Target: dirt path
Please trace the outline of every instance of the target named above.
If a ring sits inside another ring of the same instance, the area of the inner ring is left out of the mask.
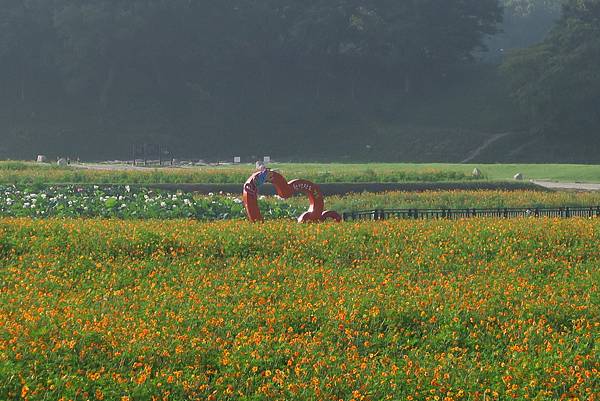
[[[470,153],[461,163],[467,163],[471,161],[477,157],[481,152],[487,148],[492,144],[500,139],[509,135],[513,133],[511,132],[503,132],[505,133],[500,133],[493,136],[486,141],[480,146]]]
[[[600,183],[583,183],[559,182],[540,180],[531,180],[532,183],[543,187],[548,189],[557,190],[585,191],[600,191]]]

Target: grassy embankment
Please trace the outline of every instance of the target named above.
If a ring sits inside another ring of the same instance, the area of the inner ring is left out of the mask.
[[[476,166],[482,171],[484,180],[494,181],[511,180],[514,174],[520,172],[528,179],[544,179],[564,181],[591,182],[600,182],[600,165],[527,164],[476,164],[445,164],[441,163],[427,164],[327,164],[273,163],[271,167],[279,171],[288,179],[303,178],[319,183],[363,183],[368,182],[379,183],[473,181],[471,174]],[[183,168],[154,168],[130,170],[91,170],[76,168],[59,168],[54,166],[20,162],[0,162],[0,183],[14,184],[19,183],[98,183],[131,184],[186,183],[243,183],[255,168],[251,165]]]
[[[334,225],[303,225],[275,222],[258,225],[225,222],[206,224],[183,221],[124,222],[101,220],[56,220],[0,219],[0,351],[0,399],[149,399],[153,396],[180,399],[306,400],[311,399],[431,399],[464,400],[522,399],[551,400],[566,398],[592,399],[600,386],[599,343],[600,221],[575,219],[566,221],[540,220],[403,221]]]

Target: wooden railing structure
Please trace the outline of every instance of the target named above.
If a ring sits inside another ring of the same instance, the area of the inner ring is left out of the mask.
[[[593,206],[591,207],[565,207],[543,208],[534,207],[528,208],[483,208],[479,209],[475,208],[459,209],[378,209],[343,213],[342,217],[343,221],[372,220],[403,219],[459,219],[479,217],[482,218],[503,218],[536,217],[564,218],[579,217],[585,218],[600,217],[600,206]]]

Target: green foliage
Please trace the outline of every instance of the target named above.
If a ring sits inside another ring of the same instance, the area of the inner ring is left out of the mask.
[[[17,187],[0,185],[0,217],[22,217],[45,218],[67,217],[74,218],[160,219],[233,220],[245,219],[246,215],[240,195],[198,195],[132,188],[125,186],[59,186]],[[340,213],[345,212],[386,208],[479,208],[593,206],[600,205],[600,193],[582,193],[519,191],[490,191],[444,191],[368,193],[326,197],[326,208]],[[294,219],[308,208],[306,197],[301,196],[285,200],[275,197],[260,197],[259,205],[265,219]],[[6,253],[11,244],[0,242],[0,246]]]
[[[369,1],[359,6],[354,1],[343,1],[335,3],[326,0],[314,1],[310,8],[302,10],[299,17],[292,26],[291,33],[292,42],[306,54],[318,55],[320,60],[342,56],[350,60],[363,60],[369,63],[378,63],[392,67],[401,67],[400,73],[413,75],[420,69],[438,69],[448,68],[452,63],[469,57],[471,52],[481,45],[484,35],[496,33],[496,25],[501,19],[500,7],[496,0],[441,1],[435,0],[424,0],[413,2],[386,1],[382,2]]]
[[[241,1],[177,0],[168,1],[82,0],[27,1],[7,0],[0,11],[0,83],[3,88],[0,120],[5,119],[10,150],[43,148],[78,156],[88,149],[119,147],[120,154],[127,153],[132,142],[152,141],[166,143],[181,141],[180,149],[188,150],[186,142],[209,149],[229,150],[233,142],[244,150],[260,136],[262,143],[269,143],[263,124],[272,124],[280,137],[305,131],[295,122],[309,120],[327,132],[329,116],[350,103],[354,110],[343,115],[356,118],[355,110],[373,114],[365,93],[377,92],[379,87],[388,89],[393,100],[404,90],[415,96],[445,79],[481,45],[485,36],[495,32],[502,15],[498,0],[340,1],[318,0],[304,1],[280,0]],[[257,104],[271,121],[247,129],[247,120],[261,120],[254,115]],[[281,99],[290,104],[282,113]]]
[[[500,31],[497,35],[492,36],[487,39],[486,44],[489,48],[490,52],[481,56],[486,60],[496,64],[501,63],[507,51],[528,47],[543,41],[554,25],[555,21],[560,17],[562,0],[503,0],[504,16]]]
[[[178,400],[343,400],[428,399],[483,400],[530,399],[544,401],[572,398],[592,399],[600,386],[598,351],[600,220],[550,220],[397,221],[350,224],[299,225],[281,221],[255,224],[240,222],[197,223],[188,220],[133,222],[67,219],[56,220],[0,219],[0,237],[23,248],[22,254],[0,253],[0,398],[8,400],[84,399],[127,400],[173,399]]]
[[[21,171],[29,169],[30,167],[29,165],[23,162],[0,162],[0,170],[9,171]]]
[[[0,183],[11,184],[45,184],[56,183],[81,184],[237,184],[241,186],[255,169],[249,166],[237,167],[211,167],[176,169],[116,170],[101,170],[52,167],[21,163],[16,164],[0,162]],[[408,166],[380,165],[337,165],[281,164],[282,172],[291,179],[299,177],[321,183],[417,182],[476,181],[467,171],[447,169],[442,166],[412,165]]]
[[[516,15],[526,16],[536,12],[537,10],[544,9],[548,10],[559,11],[564,0],[503,0],[504,7],[513,14]]]
[[[133,219],[161,218],[165,219],[182,218],[191,218],[201,220],[238,219],[245,217],[245,212],[241,200],[231,196],[212,196],[195,199],[189,194],[179,194],[162,191],[139,189],[132,189],[128,186],[114,187],[85,186],[87,187],[67,186],[56,187],[52,186],[26,187],[0,186],[0,215],[4,216],[45,218],[52,217],[95,217]],[[288,210],[284,205],[276,208],[264,207],[266,216],[270,218],[289,217],[298,210]]]
[[[575,182],[600,182],[600,166],[592,164],[503,164],[393,163],[343,164],[331,163],[275,163],[270,166],[289,179],[304,178],[319,184],[328,183],[402,183],[451,182],[505,181],[510,180],[517,172],[521,172],[527,179]],[[0,162],[0,184],[36,185],[41,188],[55,183],[83,184],[235,184],[235,189],[227,190],[235,193],[252,173],[255,167],[248,165],[235,166],[201,167],[174,169],[167,168],[159,169],[127,170],[119,171],[67,168],[29,163]],[[474,179],[471,174],[475,166],[483,172],[481,179]]]
[[[253,2],[241,1],[216,2],[179,0],[142,2],[99,0],[46,2],[38,0],[26,3],[11,0],[0,14],[6,22],[6,42],[0,42],[0,56],[12,54],[16,68],[32,63],[52,75],[59,74],[66,91],[73,94],[91,94],[103,106],[116,95],[122,95],[127,91],[149,90],[156,94],[183,93],[185,86],[203,88],[228,65],[227,70],[235,68],[231,62],[244,62],[244,68],[251,72],[272,72],[280,67],[275,59],[286,56],[292,61],[320,67],[323,73],[331,73],[336,64],[350,62],[357,68],[366,63],[391,68],[402,68],[404,73],[412,73],[423,67],[439,69],[468,56],[472,50],[481,45],[484,35],[494,33],[502,13],[497,0],[422,0],[417,2],[371,1],[359,3],[349,0],[335,2],[316,0],[307,2],[262,0]],[[49,65],[39,65],[40,55],[48,56]],[[40,41],[35,47],[19,46]],[[55,51],[47,55],[43,51]]]
[[[454,209],[477,208],[530,207],[583,207],[600,205],[600,193],[551,192],[484,190],[479,191],[467,190],[452,191],[398,192],[351,194],[340,196],[331,196],[326,198],[326,208],[341,212],[348,212],[362,210],[387,209],[438,209],[449,208]],[[286,202],[295,208],[301,208],[306,202],[299,198],[294,198]]]
[[[528,112],[532,121],[540,130],[556,132],[560,134],[567,132],[589,132],[600,124],[600,74],[596,66],[600,64],[600,2],[596,0],[572,0],[565,3],[562,17],[544,42],[531,48],[513,52],[503,65],[503,69],[510,79],[514,97],[524,110]]]

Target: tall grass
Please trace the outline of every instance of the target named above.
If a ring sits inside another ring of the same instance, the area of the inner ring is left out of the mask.
[[[33,164],[0,162],[0,184],[68,183],[121,184],[192,184],[196,183],[219,184],[242,184],[254,171],[253,167],[247,166],[187,168],[150,168],[141,170],[92,170],[76,168],[59,168],[55,166],[39,166]],[[462,172],[440,169],[381,169],[364,167],[343,169],[338,167],[317,169],[306,168],[302,165],[284,165],[280,170],[289,180],[297,178],[307,179],[319,183],[337,183],[346,182],[350,183],[387,182],[432,182],[465,181],[475,180],[471,176]]]

